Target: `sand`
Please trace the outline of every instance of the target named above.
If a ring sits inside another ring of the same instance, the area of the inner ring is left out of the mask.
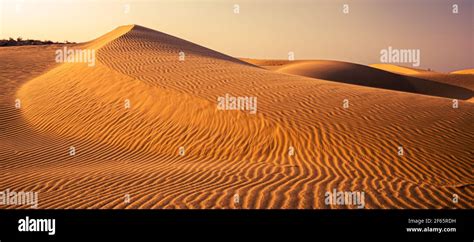
[[[373,64],[369,66],[375,68],[382,70],[400,74],[405,75],[413,75],[423,73],[434,73],[434,71],[429,70],[425,70],[417,68],[401,66],[396,65],[392,64]]]
[[[469,69],[456,71],[449,73],[443,73],[432,71],[423,70],[393,65],[387,64],[374,64],[369,66],[387,71],[412,77],[446,84],[452,86],[456,86],[462,88],[464,92],[467,90],[474,91],[474,74],[473,69]],[[473,96],[466,95],[464,98],[460,96],[458,97],[466,101],[470,102],[474,102]],[[455,95],[449,95],[453,98],[457,98]]]
[[[464,70],[460,70],[452,72],[450,73],[455,74],[474,74],[474,69],[466,69]]]
[[[344,83],[377,88],[435,96],[457,99],[468,100],[474,96],[474,92],[463,86],[454,85],[449,82],[440,82],[425,78],[421,75],[432,74],[439,74],[433,72],[413,69],[392,65],[382,64],[367,66],[351,63],[336,61],[320,60],[280,61],[274,60],[261,60],[243,59],[243,60],[270,70],[283,73],[308,77]],[[470,83],[474,79],[470,78]]]
[[[83,63],[54,63],[54,47],[17,47],[0,49],[1,120],[0,131],[0,190],[39,191],[39,208],[352,208],[356,206],[324,204],[325,192],[332,191],[365,191],[365,208],[472,208],[474,176],[473,171],[474,104],[460,99],[458,109],[453,109],[451,98],[438,97],[443,95],[466,97],[466,89],[430,80],[430,88],[441,87],[449,89],[420,93],[399,90],[394,80],[381,80],[381,87],[367,79],[359,79],[355,84],[341,78],[340,63],[331,62],[323,63],[333,74],[326,80],[301,73],[282,71],[278,61],[246,62],[175,37],[136,25],[120,27],[102,37],[79,46],[97,50],[96,67],[89,67]],[[238,96],[254,96],[258,98],[258,112],[254,115],[244,111],[221,111],[216,108],[217,98],[227,94]],[[341,66],[363,77],[375,69],[347,63]],[[14,109],[15,98],[21,99],[21,109]],[[26,206],[0,205],[0,208],[26,208]],[[398,156],[398,146],[404,146],[404,156]],[[185,52],[185,61],[179,61],[180,51]],[[349,100],[349,108],[343,108],[344,99]],[[75,148],[75,155],[69,155],[71,145]],[[458,203],[453,202],[454,193],[459,197]],[[409,88],[404,78],[401,87]],[[290,147],[294,147],[294,155],[289,154]],[[381,72],[384,79],[388,72]]]

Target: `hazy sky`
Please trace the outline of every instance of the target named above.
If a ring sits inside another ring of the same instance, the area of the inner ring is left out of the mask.
[[[266,58],[286,59],[290,51],[295,52],[295,59],[328,59],[354,62],[364,64],[380,63],[380,50],[390,46],[401,49],[421,49],[421,68],[429,68],[440,71],[447,71],[474,68],[474,0],[270,0],[209,0],[205,1],[189,0],[146,1],[118,0],[0,0],[0,38],[17,37],[62,41],[66,40],[81,42],[96,38],[120,25],[137,24],[171,34],[235,57]],[[343,4],[349,4],[349,14],[343,14]],[[453,14],[453,4],[459,4],[459,14]],[[234,14],[234,3],[240,6],[240,13]]]

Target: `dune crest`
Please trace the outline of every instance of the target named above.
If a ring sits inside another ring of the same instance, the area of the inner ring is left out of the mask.
[[[91,41],[87,42],[80,46],[83,48],[98,49],[99,49],[110,42],[116,39],[129,32],[133,29],[138,27],[135,25],[123,25],[125,26],[120,26],[111,31],[106,34],[101,36],[98,38]]]

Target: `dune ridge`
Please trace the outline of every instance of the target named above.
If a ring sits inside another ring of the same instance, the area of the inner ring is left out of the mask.
[[[80,63],[67,63],[55,66],[44,73],[18,86],[14,95],[22,100],[22,111],[6,108],[10,103],[2,103],[1,113],[16,114],[16,119],[4,121],[13,135],[1,137],[0,158],[4,173],[0,175],[0,189],[40,191],[40,208],[347,208],[324,204],[324,192],[336,189],[340,191],[360,190],[366,192],[366,208],[469,208],[474,194],[472,169],[474,125],[471,121],[474,104],[460,101],[461,109],[452,109],[449,99],[357,86],[265,70],[237,59],[166,34],[135,25],[120,28],[84,45],[98,50],[96,66],[92,68]],[[227,93],[238,96],[258,96],[258,111],[256,115],[235,111],[217,111],[216,98]],[[405,147],[406,156],[397,156],[398,145]],[[342,108],[343,99],[350,99],[350,109]],[[70,145],[78,149],[75,156],[68,155]],[[451,203],[453,193],[460,195],[459,203]],[[287,154],[290,146],[296,148],[294,157]],[[125,99],[130,100],[131,109],[124,109]],[[178,59],[181,50],[186,54],[184,62]],[[177,153],[180,147],[186,148],[184,157]],[[131,203],[123,203],[125,195],[130,195]],[[239,194],[240,202],[234,203],[234,195]]]

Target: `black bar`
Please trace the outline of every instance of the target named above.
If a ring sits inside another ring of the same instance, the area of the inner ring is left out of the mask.
[[[0,210],[0,241],[26,241],[30,240],[67,241],[73,239],[80,239],[86,241],[91,241],[100,237],[107,239],[115,237],[122,238],[140,236],[155,238],[149,241],[162,241],[166,238],[182,239],[187,237],[197,241],[204,238],[219,237],[223,232],[229,236],[228,240],[240,238],[244,241],[248,241],[251,235],[256,233],[271,237],[277,237],[285,235],[295,239],[291,241],[325,241],[316,238],[333,238],[336,242],[343,238],[347,241],[390,241],[395,238],[399,241],[473,241],[474,215],[473,210]],[[19,219],[25,219],[27,215],[31,219],[55,219],[55,235],[50,235],[46,232],[18,232]],[[407,227],[455,227],[457,232],[445,232],[441,233],[429,232],[407,232]],[[437,219],[450,219],[456,223],[444,224],[426,224],[420,225],[408,223],[408,219],[429,219],[433,221]]]

